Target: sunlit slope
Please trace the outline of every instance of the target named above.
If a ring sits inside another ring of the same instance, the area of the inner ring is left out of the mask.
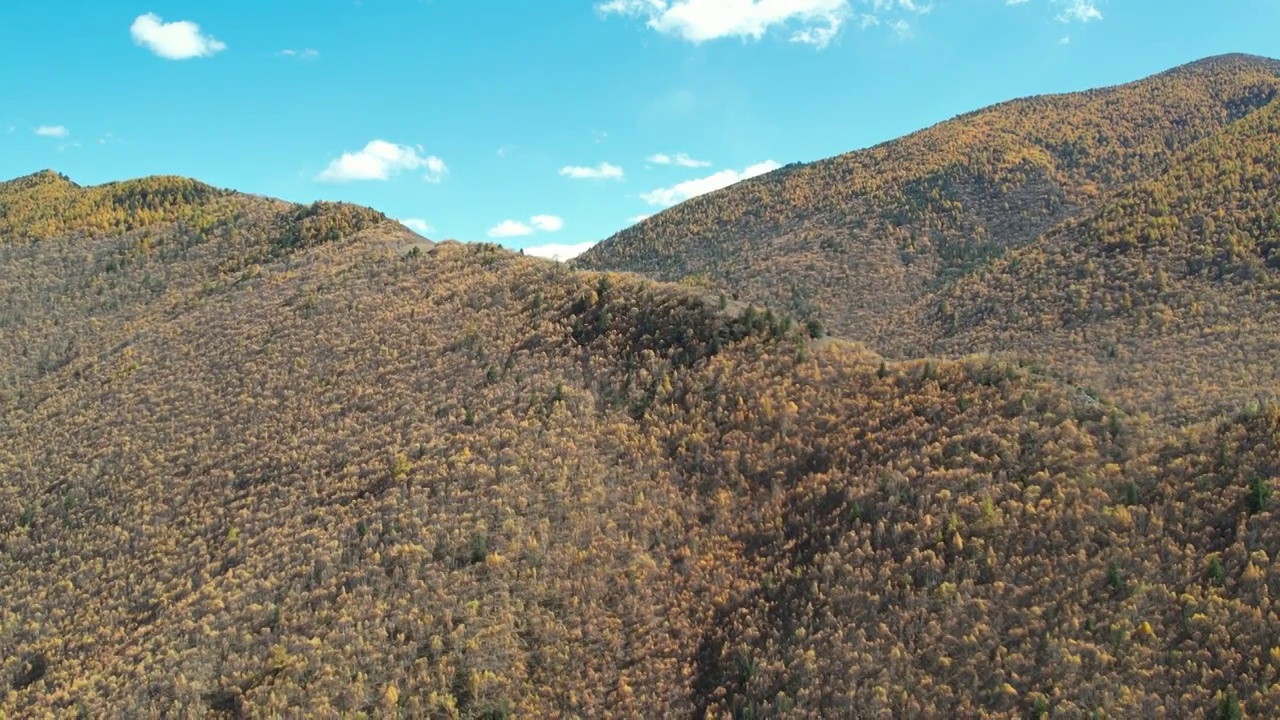
[[[1003,351],[1041,359],[1076,380],[1132,407],[1172,417],[1193,418],[1276,398],[1280,392],[1280,374],[1272,361],[1280,341],[1280,163],[1280,106],[1273,104],[1180,155],[1164,173],[1116,193],[1098,209],[964,279],[927,305],[919,320],[939,338],[929,351],[952,353]]]
[[[1274,99],[1280,80],[1280,63],[1266,58],[1232,55],[1211,58],[1125,85],[1078,93],[1015,100],[967,114],[889,143],[811,163],[793,165],[680,204],[603,241],[575,262],[581,268],[632,271],[663,279],[704,283],[741,299],[761,303],[806,319],[816,317],[840,336],[880,343],[918,330],[902,326],[896,314],[1013,248],[1022,247],[1064,220],[1088,213],[1112,190],[1156,176],[1185,149],[1220,132]]]

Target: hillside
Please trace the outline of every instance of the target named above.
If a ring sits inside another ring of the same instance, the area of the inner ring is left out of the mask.
[[[62,366],[102,344],[102,339],[126,332],[127,326],[179,297],[184,302],[252,278],[264,264],[290,257],[293,251],[340,239],[379,224],[402,242],[419,239],[408,230],[389,224],[381,213],[349,205],[323,202],[305,206],[218,189],[185,178],[155,177],[82,188],[55,172],[45,171],[0,184],[0,298],[0,399],[19,390],[24,381]]]
[[[48,174],[0,186],[5,375],[0,455],[0,715],[356,715],[384,717],[696,717],[753,716],[1218,717],[1240,705],[1252,718],[1280,704],[1276,558],[1280,544],[1270,492],[1280,468],[1280,410],[1267,405],[1174,434],[1024,366],[984,359],[889,362],[849,341],[811,338],[804,327],[753,307],[724,311],[713,297],[624,275],[582,272],[487,245],[414,245],[408,231],[368,210],[346,206],[299,207],[165,177],[91,189]]]
[[[996,327],[978,340],[941,344],[932,320],[920,321],[919,306],[934,304],[1004,255],[1034,243],[1044,234],[1084,217],[1126,214],[1129,189],[1175,171],[1183,163],[1203,161],[1190,150],[1242,126],[1257,134],[1258,148],[1273,139],[1269,129],[1247,122],[1261,108],[1270,108],[1280,83],[1280,61],[1232,54],[1207,59],[1125,85],[1079,93],[1016,100],[974,112],[883,145],[808,164],[793,165],[684,203],[605,240],[575,262],[578,267],[627,271],[703,285],[804,318],[817,317],[837,335],[867,342],[878,350],[904,359],[966,346],[1018,353],[1027,348],[1020,341],[987,343]],[[1078,240],[1092,242],[1117,229],[1113,222]],[[1164,414],[1169,408],[1145,402],[1132,409]],[[1234,223],[1235,206],[1224,205],[1221,214]],[[1274,186],[1274,175],[1249,180]],[[1165,338],[1162,347],[1176,346],[1177,339]],[[1066,276],[1040,281],[1067,283]]]
[[[1280,185],[1280,105],[1274,103],[1191,148],[1155,178],[1120,189],[1096,211],[1058,227],[1033,244],[1017,250],[959,282],[928,304],[918,323],[935,333],[928,352],[963,353],[1015,348],[1025,356],[1047,358],[1076,380],[1133,407],[1158,408],[1165,414],[1183,419],[1201,417],[1221,408],[1280,398],[1280,371],[1271,360],[1280,348]]]

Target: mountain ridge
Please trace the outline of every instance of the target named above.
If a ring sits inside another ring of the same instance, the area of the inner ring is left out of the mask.
[[[910,143],[938,145],[938,134],[955,134],[966,127],[957,121],[980,118],[1015,106],[1019,107],[1059,99],[1088,98],[1090,94],[1105,95],[1154,83],[1164,82],[1188,74],[1198,77],[1225,69],[1234,72],[1243,67],[1246,75],[1259,71],[1266,72],[1274,90],[1275,75],[1280,73],[1280,61],[1233,53],[1186,64],[1142,79],[1105,88],[1081,92],[1018,98],[960,115],[954,118],[865,149],[854,151],[807,163],[793,163],[782,168],[693,199],[649,218],[605,240],[577,261],[584,268],[601,262],[594,259],[600,256],[621,238],[638,230],[656,225],[663,215],[690,206],[700,210],[728,194],[749,191],[801,172],[815,172],[851,158],[866,158],[880,161],[885,154],[899,149]]]
[[[835,334],[867,343],[876,350],[901,359],[946,352],[931,319],[918,317],[917,305],[937,305],[950,289],[1009,254],[1037,243],[1045,234],[1122,199],[1124,189],[1159,176],[1185,157],[1189,148],[1224,133],[1264,108],[1272,107],[1280,82],[1280,61],[1245,55],[1224,55],[1193,62],[1132,82],[1085,92],[1023,98],[980,109],[875,147],[787,168],[693,199],[608,238],[573,262],[576,268],[635,272],[662,280],[687,282],[806,319],[815,318]],[[1131,409],[1162,413],[1166,408],[1145,402]],[[990,345],[991,352],[1018,352],[1017,345]]]

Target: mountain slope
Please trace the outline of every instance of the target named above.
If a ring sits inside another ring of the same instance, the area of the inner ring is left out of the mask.
[[[1015,100],[971,113],[883,145],[807,164],[793,165],[686,202],[610,237],[575,261],[578,268],[634,271],[664,280],[699,279],[732,295],[805,318],[818,317],[838,335],[878,343],[903,331],[894,314],[1008,250],[1026,245],[1056,224],[1094,208],[1109,190],[1155,176],[1177,154],[1271,102],[1280,86],[1280,61],[1234,55],[1208,59],[1125,85],[1086,92]]]
[[[208,294],[253,276],[266,263],[286,258],[298,250],[377,228],[377,234],[406,243],[418,238],[374,211],[345,204],[318,203],[305,207],[270,199],[221,190],[185,178],[155,177],[83,188],[54,172],[45,171],[0,184],[0,266],[7,270],[0,278],[0,399],[16,390],[20,381],[68,363],[72,357],[102,349],[83,345],[164,308],[164,297],[189,298],[194,287]]]
[[[1270,360],[1280,348],[1280,149],[1280,104],[1273,103],[1215,136],[1193,146],[1154,179],[1121,189],[1095,211],[965,278],[927,304],[923,324],[935,333],[932,352],[961,353],[1017,348],[1022,355],[1045,358],[1107,395],[1134,407],[1158,408],[1176,417],[1194,417],[1252,400],[1273,400],[1280,395],[1280,372]]]
[[[0,714],[261,715],[276,713],[453,717],[918,715],[960,717],[1208,715],[1236,700],[1254,714],[1280,704],[1272,562],[1280,548],[1269,491],[1280,468],[1280,413],[1270,406],[1174,435],[1024,367],[981,359],[889,363],[849,342],[813,339],[781,318],[750,307],[730,312],[687,288],[571,269],[486,245],[414,247],[392,222],[322,234],[323,242],[283,242],[297,208],[246,216],[217,196],[189,208],[212,223],[201,233],[131,210],[104,232],[61,220],[55,236],[5,240],[0,277],[21,279],[5,295],[21,311],[8,321],[58,348],[67,333],[84,349],[36,372],[13,360],[0,438]],[[176,272],[141,301],[87,305],[103,259],[146,236],[154,248],[127,263],[130,282]],[[221,274],[226,251],[261,264]],[[62,261],[89,290],[48,271]],[[32,206],[33,217],[58,216],[64,203]],[[354,207],[337,217],[378,218]]]

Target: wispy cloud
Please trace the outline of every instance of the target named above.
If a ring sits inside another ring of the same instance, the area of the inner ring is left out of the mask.
[[[136,17],[131,27],[131,34],[135,43],[148,49],[160,57],[173,60],[182,60],[200,57],[206,57],[225,50],[227,46],[222,42],[209,35],[204,34],[196,23],[189,21],[164,22],[162,18],[152,12]]]
[[[740,181],[766,173],[781,167],[776,161],[768,160],[750,166],[741,171],[725,169],[704,177],[686,181],[667,188],[661,188],[641,194],[641,198],[651,205],[670,206],[697,196],[723,188]]]
[[[1053,0],[1061,8],[1056,19],[1063,23],[1076,21],[1084,23],[1094,20],[1103,20],[1103,15],[1098,6],[1098,0]]]
[[[560,230],[564,227],[563,219],[557,216],[549,215],[535,215],[530,220],[530,224],[537,230],[545,232],[554,232]]]
[[[1050,4],[1058,9],[1055,19],[1063,23],[1078,22],[1085,23],[1095,20],[1104,19],[1099,4],[1106,0],[1049,0]],[[1028,4],[1029,0],[1005,0],[1005,4],[1009,6],[1020,6]]]
[[[399,145],[383,140],[372,140],[360,151],[343,153],[341,157],[334,160],[315,178],[322,182],[383,181],[404,171],[425,170],[424,180],[431,182],[440,182],[449,170],[442,159],[433,155],[426,155],[422,146]]]
[[[550,244],[524,248],[523,253],[529,255],[551,259],[563,262],[578,256],[595,245],[597,241],[590,241],[574,244]]]
[[[564,222],[562,218],[552,215],[541,214],[532,216],[527,223],[511,219],[507,219],[489,229],[487,233],[490,238],[503,238],[530,235],[536,232],[553,232],[561,230],[564,226]]]
[[[838,31],[850,14],[849,0],[739,0],[730,4],[719,0],[610,0],[596,4],[597,11],[605,15],[618,14],[644,18],[648,27],[660,33],[674,36],[695,43],[729,37],[760,39],[772,28],[789,25],[795,27],[790,40],[824,47]]]
[[[308,48],[300,51],[291,49],[286,49],[279,52],[278,55],[302,60],[313,60],[318,59],[320,54],[317,50]]]
[[[503,238],[529,235],[533,233],[534,229],[525,223],[515,220],[507,219],[496,225],[488,230],[487,235],[492,238]]]
[[[44,125],[34,128],[33,132],[38,136],[63,141],[56,144],[56,150],[63,151],[82,147],[81,143],[77,141],[69,139],[71,134],[69,130],[64,126],[60,125]]]
[[[703,167],[707,167],[711,165],[710,161],[697,160],[684,153],[678,153],[673,156],[665,153],[657,153],[646,158],[647,161],[658,165],[673,165],[692,168]]]
[[[903,21],[896,16],[904,14],[918,15],[930,12],[933,3],[920,0],[732,0],[607,0],[596,4],[597,11],[606,16],[615,14],[641,18],[654,31],[695,43],[731,37],[758,40],[775,28],[790,29],[790,42],[810,45],[820,49],[826,47],[851,20],[863,29],[885,23],[892,28]]]
[[[644,213],[627,218],[627,223],[633,224],[638,223],[652,216]]]
[[[622,168],[607,162],[603,162],[594,167],[574,166],[565,166],[560,171],[560,175],[576,179],[621,179],[625,176]]]
[[[403,218],[398,222],[420,235],[423,235],[434,230],[432,226],[423,219],[415,218]]]

